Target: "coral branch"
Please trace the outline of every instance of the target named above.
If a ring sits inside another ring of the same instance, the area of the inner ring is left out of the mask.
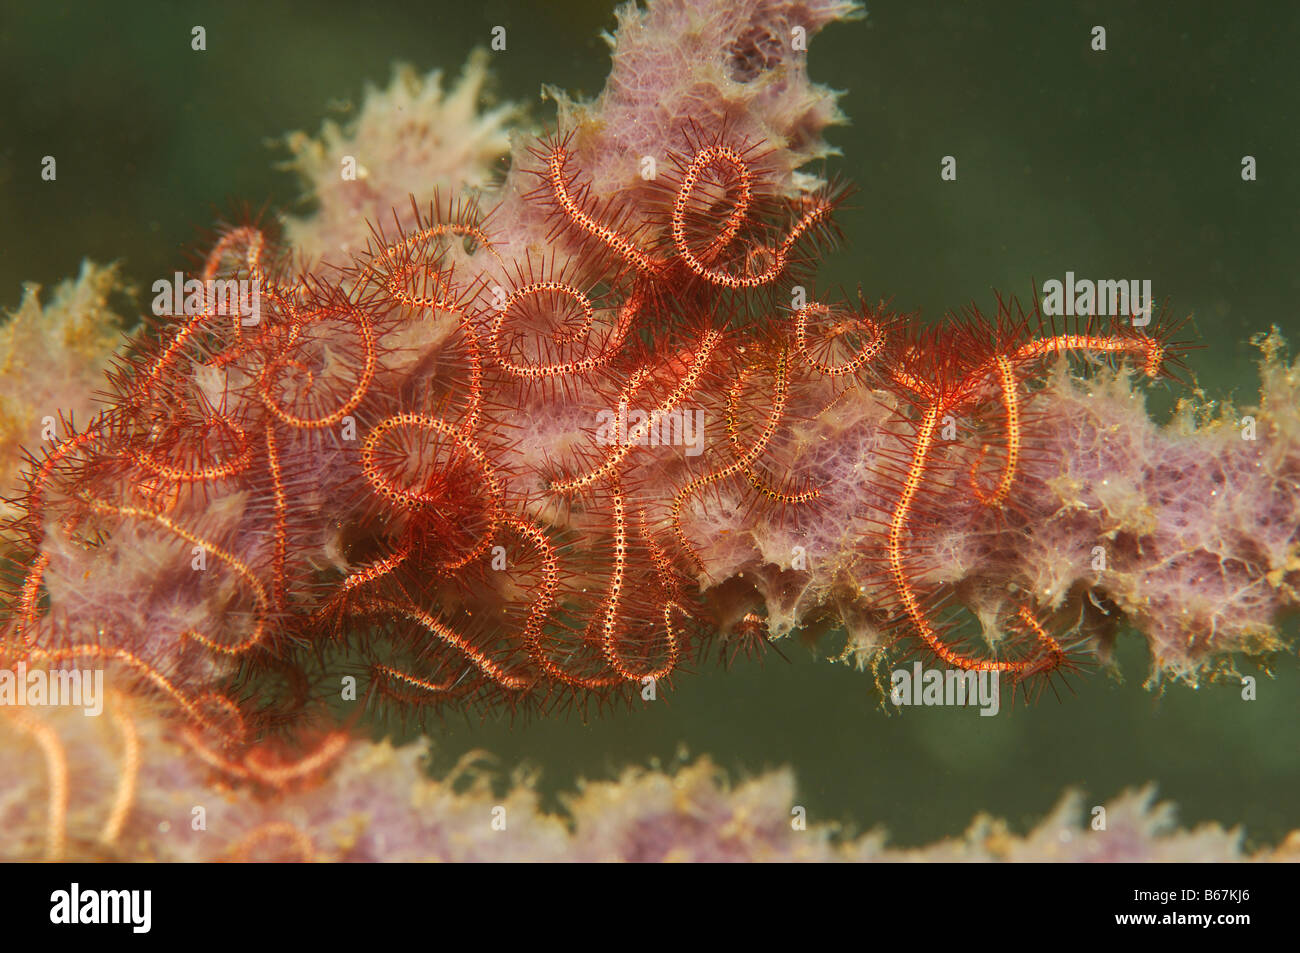
[[[484,81],[478,56],[451,96],[403,71],[388,94],[370,94],[358,125],[388,175],[343,190],[325,170],[352,133],[331,127],[320,144],[293,140],[322,204],[317,216],[292,223],[289,245],[253,222],[226,226],[202,256],[201,281],[252,281],[261,291],[260,309],[204,307],[146,320],[100,386],[103,400],[86,428],[45,436],[6,512],[3,658],[51,669],[93,659],[169,713],[188,750],[224,778],[278,793],[317,783],[342,761],[331,795],[303,802],[319,814],[302,827],[241,801],[224,842],[138,844],[126,804],[194,784],[141,752],[163,729],[119,719],[122,773],[98,843],[137,856],[397,857],[381,836],[402,812],[389,792],[350,849],[340,847],[338,806],[371,797],[385,770],[360,768],[391,753],[344,749],[353,715],[338,714],[339,678],[366,679],[360,700],[414,714],[449,705],[530,712],[631,700],[706,654],[708,640],[839,634],[827,653],[875,667],[913,650],[953,668],[1044,681],[1108,653],[1122,618],[1147,636],[1157,677],[1197,678],[1232,667],[1231,653],[1276,650],[1275,620],[1300,594],[1300,375],[1267,337],[1261,407],[1211,419],[1188,401],[1164,429],[1147,418],[1137,387],[1169,383],[1186,346],[1168,316],[1102,315],[1058,329],[1037,310],[1001,300],[991,316],[972,309],[937,324],[806,298],[842,192],[802,170],[831,151],[820,134],[839,117],[834,93],[810,82],[790,28],[812,34],[857,9],[837,0],[660,1],[621,8],[608,87],[588,104],[559,95],[559,127],[543,138],[518,136],[506,180],[487,185],[509,108],[478,119],[466,103]],[[56,857],[68,847],[68,757],[52,727],[17,719],[45,756],[49,802],[45,851]],[[468,134],[446,166],[412,178],[403,147],[429,139],[393,113],[412,105]],[[893,856],[869,840],[832,846],[825,832],[800,844],[763,822],[745,850],[788,856]],[[1213,836],[1160,842],[1145,801],[1126,808],[1140,828],[1115,856],[1195,849],[1231,857],[1236,848]],[[91,269],[49,309],[78,341],[91,334],[67,309],[103,310],[104,274]],[[675,781],[649,774],[624,783],[654,813],[665,785],[683,782],[710,805],[719,792],[706,767]],[[689,832],[679,816],[661,844],[641,850],[618,832],[599,856],[671,856]],[[34,293],[9,329],[12,374],[31,349]],[[393,214],[396,237],[386,238],[381,213],[441,181],[451,199]],[[962,848],[985,858],[1046,851],[1037,839],[990,848],[990,836]],[[520,856],[576,843],[556,826]],[[472,808],[440,787],[422,788],[455,816]],[[75,387],[106,363],[105,345],[76,367]],[[7,439],[16,440],[15,382],[5,378]],[[447,853],[444,833],[422,830],[429,856]]]

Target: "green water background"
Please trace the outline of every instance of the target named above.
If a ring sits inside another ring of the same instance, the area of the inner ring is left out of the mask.
[[[835,26],[812,42],[812,76],[841,89],[852,124],[829,134],[845,155],[832,164],[862,189],[841,219],[848,240],[823,277],[933,317],[973,300],[988,306],[994,288],[1022,294],[1049,276],[1142,277],[1194,320],[1203,348],[1187,360],[1211,396],[1253,398],[1257,378],[1248,336],[1276,324],[1296,342],[1300,243],[1300,84],[1295,65],[1300,8],[1266,3],[896,3],[872,3],[868,21]],[[534,120],[551,116],[537,96],[543,81],[588,95],[599,90],[609,63],[599,31],[614,27],[608,3],[520,3],[0,4],[0,306],[13,307],[25,279],[50,285],[77,272],[82,257],[121,263],[141,288],[186,264],[185,251],[234,199],[293,208],[300,190],[266,142],[292,129],[314,130],[333,107],[358,102],[365,82],[387,82],[393,60],[454,72],[497,23],[508,27],[509,49],[493,59],[499,95],[531,104]],[[524,724],[451,718],[435,727],[434,770],[446,770],[466,751],[486,748],[504,773],[523,763],[539,767],[548,793],[631,764],[673,763],[681,750],[710,755],[736,776],[792,764],[811,819],[887,826],[900,844],[960,833],[977,811],[993,811],[1022,831],[1072,785],[1096,803],[1150,779],[1179,804],[1182,821],[1243,823],[1254,843],[1274,842],[1300,823],[1300,670],[1292,654],[1248,704],[1230,684],[1152,694],[1141,687],[1149,664],[1140,638],[1121,641],[1123,681],[1093,676],[1071,697],[985,719],[968,710],[916,709],[886,717],[868,677],[812,659],[795,644],[780,658],[684,676],[650,708],[582,722],[574,717]],[[1259,181],[1242,183],[1239,162],[1247,153],[1259,159]],[[41,156],[58,157],[58,183],[39,182]],[[947,154],[958,158],[958,181],[940,182],[939,162]],[[208,52],[190,51],[190,27],[207,27]],[[1107,28],[1108,51],[1088,49],[1093,25]]]

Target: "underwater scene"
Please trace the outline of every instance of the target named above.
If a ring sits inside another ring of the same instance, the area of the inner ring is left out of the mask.
[[[0,125],[0,858],[9,861],[1238,861],[1300,858],[1300,679],[1295,608],[1300,598],[1300,200],[1294,43],[1300,11],[1284,5],[665,0],[487,4],[3,4]]]

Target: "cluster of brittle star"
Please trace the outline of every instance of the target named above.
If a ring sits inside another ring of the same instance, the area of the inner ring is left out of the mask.
[[[747,519],[772,521],[823,502],[833,488],[800,478],[790,423],[830,414],[849,392],[876,394],[892,408],[894,425],[867,474],[882,504],[859,515],[864,560],[878,571],[855,581],[888,632],[951,667],[1028,678],[1065,670],[1073,654],[1028,598],[1014,608],[998,647],[966,648],[940,616],[948,592],[924,582],[922,533],[959,497],[999,525],[1015,525],[1019,484],[1034,453],[1032,395],[1052,357],[1129,362],[1154,378],[1176,358],[1166,328],[1113,319],[1058,331],[1010,306],[924,329],[879,307],[832,305],[797,297],[835,236],[832,213],[845,192],[833,187],[787,199],[760,144],[689,132],[660,175],[617,202],[596,202],[571,138],[540,142],[533,151],[536,189],[523,200],[554,223],[547,241],[517,253],[478,204],[436,201],[390,237],[377,227],[366,254],[327,274],[299,271],[258,225],[224,228],[195,277],[259,283],[260,316],[204,306],[141,331],[109,379],[103,411],[31,461],[21,515],[8,530],[31,554],[17,560],[4,643],[8,657],[51,666],[102,663],[178,711],[187,743],[222,773],[277,789],[314,774],[343,750],[338,672],[353,672],[368,698],[417,713],[452,702],[534,709],[558,703],[631,697],[700,656],[720,626],[698,581],[708,575],[691,519],[725,498],[752,507]],[[214,607],[208,618],[173,633],[122,633],[117,615],[96,626],[93,605],[55,611],[45,589],[53,536],[89,559],[111,539],[129,533],[173,548],[176,564],[157,583],[176,588],[178,602]],[[651,429],[704,406],[726,433],[697,457],[648,439]],[[764,621],[756,608],[730,634],[759,639]],[[614,439],[597,440],[595,412],[612,410]],[[956,419],[976,441],[952,442],[942,432]]]

